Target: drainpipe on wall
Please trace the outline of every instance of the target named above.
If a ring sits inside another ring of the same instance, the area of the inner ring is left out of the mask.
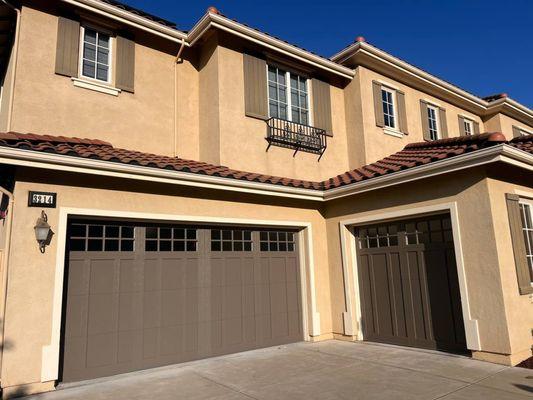
[[[10,3],[6,0],[0,0],[4,4],[16,12],[16,24],[12,55],[14,62],[13,66],[12,77],[10,81],[11,89],[10,96],[8,104],[8,113],[6,131],[11,131],[12,120],[13,102],[14,104],[15,80],[16,75],[18,60],[18,49],[19,39],[20,23],[21,11],[16,7]],[[4,85],[5,87],[5,80]]]
[[[174,76],[175,80],[174,89],[174,141],[173,156],[177,158],[177,146],[178,124],[178,79],[177,75],[178,73],[177,66],[182,62],[181,55],[184,49],[185,45],[185,40],[182,38],[180,47],[175,59],[174,66]]]
[[[8,197],[9,201],[7,208],[7,212],[5,220],[6,224],[4,254],[2,258],[1,269],[1,291],[2,295],[0,297],[0,337],[2,349],[0,352],[0,373],[1,371],[3,362],[4,342],[4,332],[7,295],[8,273],[8,265],[10,250],[12,231],[13,210],[14,204],[14,194],[1,186],[0,187],[0,193]]]

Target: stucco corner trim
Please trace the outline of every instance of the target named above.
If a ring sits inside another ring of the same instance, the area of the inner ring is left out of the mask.
[[[468,349],[476,351],[481,349],[478,321],[472,317],[464,260],[460,231],[460,222],[457,202],[445,203],[411,208],[404,210],[370,213],[363,216],[343,220],[339,222],[341,237],[341,246],[344,280],[344,290],[346,298],[346,318],[356,323],[357,329],[352,332],[348,331],[345,325],[345,335],[352,335],[357,336],[359,340],[363,339],[361,320],[362,315],[361,304],[361,297],[359,288],[357,254],[352,227],[363,224],[373,223],[381,220],[400,219],[411,217],[417,215],[439,212],[449,212],[451,217],[460,293],[467,345]]]
[[[304,339],[308,341],[321,334],[320,315],[317,309],[317,302],[315,280],[315,271],[312,222],[306,221],[271,220],[229,218],[223,217],[165,214],[134,212],[114,210],[90,209],[60,207],[57,230],[57,245],[52,308],[52,322],[50,343],[42,347],[41,376],[41,382],[53,381],[59,379],[61,327],[63,304],[63,288],[64,280],[67,231],[67,223],[70,216],[108,217],[124,219],[185,222],[190,223],[227,224],[300,228],[299,236],[301,288],[302,316]]]

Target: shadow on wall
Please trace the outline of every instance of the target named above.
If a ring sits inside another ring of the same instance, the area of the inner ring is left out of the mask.
[[[26,388],[20,388],[14,391],[8,393],[7,396],[4,393],[4,391],[2,387],[1,394],[3,399],[8,399],[19,398],[25,396],[29,394]],[[0,351],[5,352],[7,352],[15,348],[14,342],[10,340],[5,340],[5,338],[3,342],[0,346]],[[4,322],[0,320],[0,324]]]

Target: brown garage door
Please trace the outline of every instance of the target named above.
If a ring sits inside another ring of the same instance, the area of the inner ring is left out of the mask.
[[[69,226],[67,283],[63,343],[62,381],[67,382],[94,378],[257,348],[303,340],[297,236],[294,232],[239,228],[127,224],[112,222],[72,222]]]
[[[464,351],[466,347],[451,223],[449,215],[441,215],[405,221],[363,227],[356,229],[357,250],[359,255],[359,278],[361,290],[363,332],[365,340],[417,347],[455,351]]]

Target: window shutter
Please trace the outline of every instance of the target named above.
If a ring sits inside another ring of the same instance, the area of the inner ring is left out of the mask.
[[[380,127],[384,127],[384,119],[382,102],[381,85],[381,84],[375,81],[372,82],[373,86],[374,109],[375,113],[376,125]]]
[[[55,73],[61,75],[76,77],[78,76],[79,44],[80,34],[80,22],[59,16],[58,21],[58,30],[56,48],[56,58]]]
[[[522,221],[520,213],[519,196],[515,194],[511,194],[507,193],[506,197],[513,250],[520,294],[528,294],[533,293],[533,288],[531,285],[531,280],[527,258],[526,250],[522,226]]]
[[[480,132],[480,124],[478,122],[474,121],[473,120],[474,134],[479,134]]]
[[[442,108],[439,108],[439,116],[440,128],[440,132],[441,138],[447,138],[448,136],[448,130],[446,116],[446,110]]]
[[[426,102],[421,100],[420,102],[421,116],[423,135],[424,140],[430,141],[431,139],[429,131],[429,130],[428,107]]]
[[[325,130],[328,135],[332,136],[332,118],[330,85],[327,83],[316,79],[312,79],[312,91],[313,123],[315,127]]]
[[[265,119],[268,119],[268,106],[267,83],[267,76],[266,61],[246,54],[244,54],[243,62],[244,64],[244,80],[245,102],[245,114],[248,116]]]
[[[464,117],[458,115],[459,127],[460,136],[465,136],[466,134],[464,123]]]
[[[513,136],[514,138],[519,137],[521,136],[521,132],[519,127],[515,126],[512,126]]]
[[[134,41],[121,36],[116,36],[116,79],[115,83],[116,87],[122,90],[133,93],[134,89],[135,61],[135,43]]]
[[[396,93],[397,105],[398,109],[399,129],[404,134],[408,135],[407,119],[407,115],[405,101],[405,96],[404,92],[397,90]]]

